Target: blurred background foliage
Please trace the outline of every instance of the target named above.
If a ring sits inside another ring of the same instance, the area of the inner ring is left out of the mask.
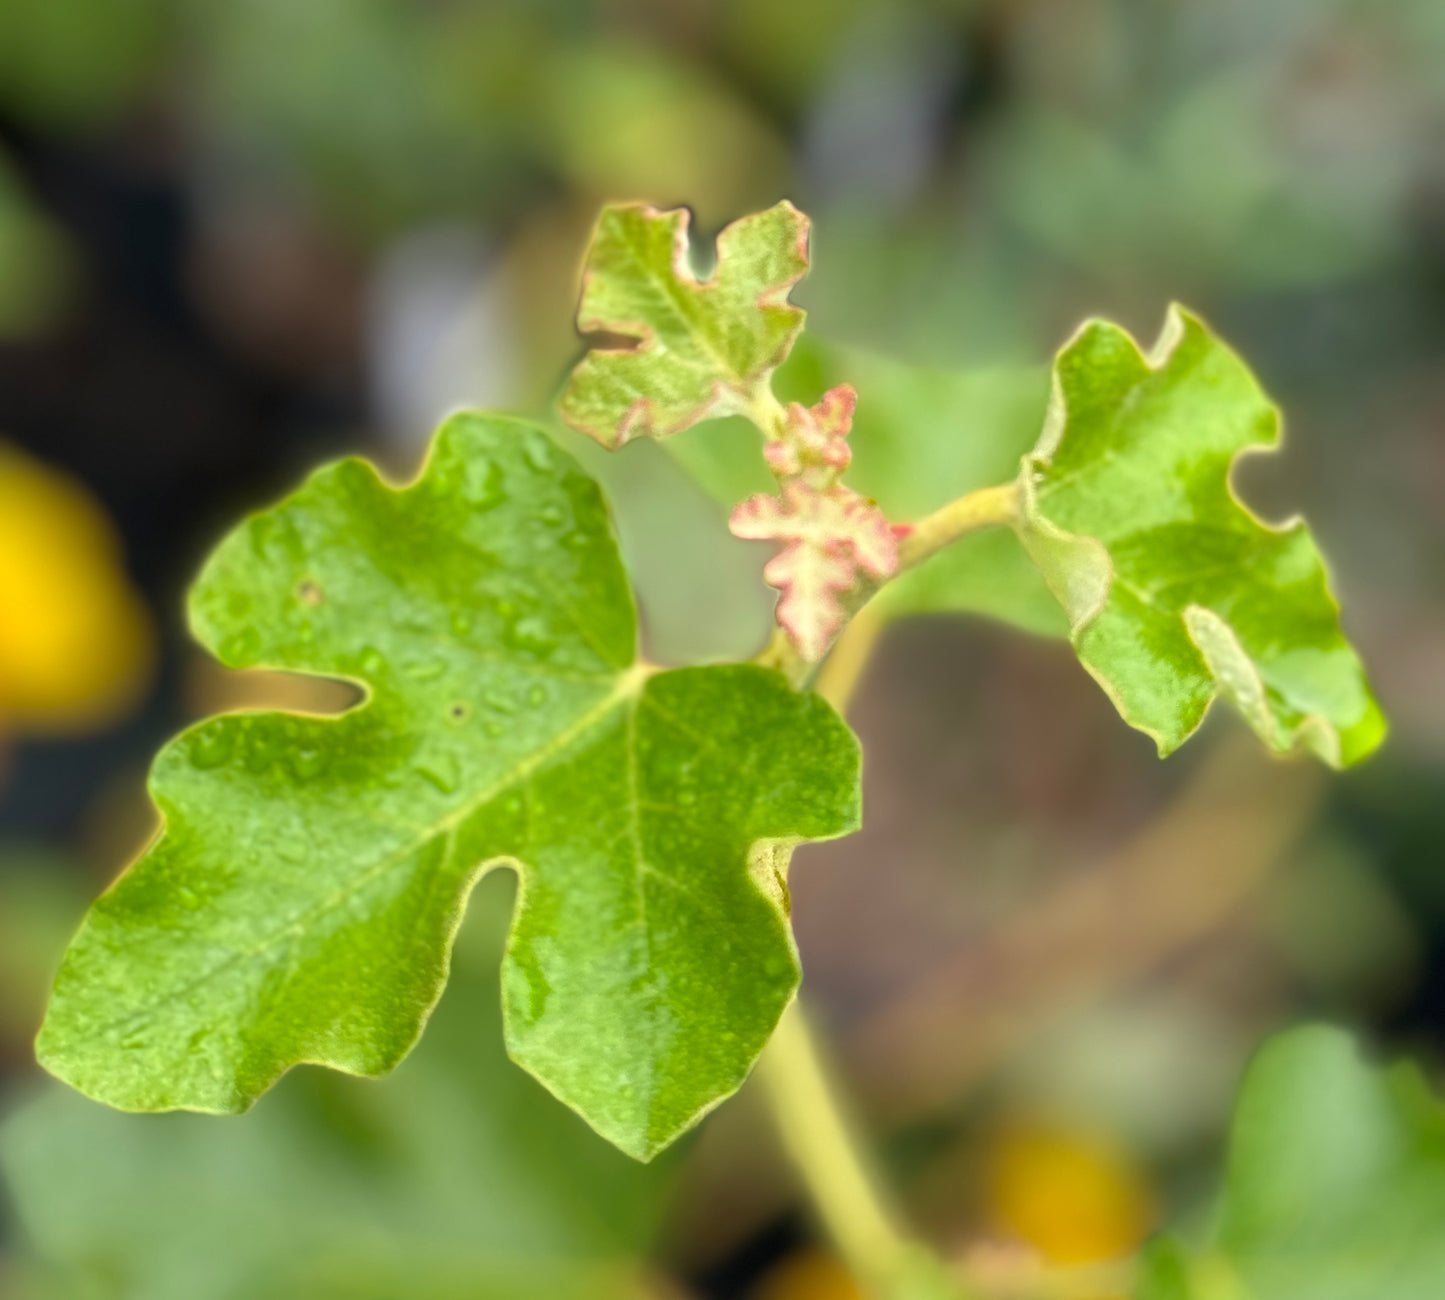
[[[1309,513],[1396,731],[1379,759],[1343,779],[1262,759],[1225,717],[1167,766],[1122,725],[1060,643],[937,612],[939,575],[917,574],[866,676],[853,713],[868,750],[866,831],[799,857],[794,914],[815,1007],[904,1205],[989,1295],[1028,1286],[1039,1268],[1124,1258],[1160,1223],[1203,1214],[1241,1063],[1270,1029],[1310,1014],[1356,1024],[1433,1062],[1445,1033],[1445,512],[1445,7],[1436,0],[73,0],[0,0],[0,1252],[0,1293],[24,1298],[548,1296],[843,1298],[857,1293],[816,1232],[747,1092],[656,1168],[630,1168],[505,1061],[496,1043],[495,951],[508,900],[498,881],[478,901],[454,986],[417,1054],[382,1085],[297,1072],[245,1120],[112,1116],[40,1080],[28,1053],[52,965],[86,902],[152,833],[144,766],[167,733],[217,707],[330,706],[326,684],[221,672],[188,643],[180,614],[184,586],[224,527],[330,455],[357,448],[408,474],[437,418],[459,402],[543,412],[580,345],[571,327],[578,264],[597,204],[622,197],[691,205],[701,234],[786,194],[815,217],[814,272],[799,293],[818,335],[784,377],[797,397],[844,377],[860,388],[857,482],[903,515],[1004,472],[1035,432],[1048,356],[1085,314],[1109,314],[1149,340],[1173,297],[1195,306],[1251,360],[1288,415],[1289,447],[1242,468],[1239,487],[1266,514]],[[754,651],[770,616],[759,550],[727,537],[723,499],[752,487],[747,432],[722,424],[614,457],[577,447],[608,484],[639,587],[651,655],[676,662]],[[1002,537],[946,556],[972,607],[1056,631]],[[1107,1268],[1092,1295],[1121,1294]]]

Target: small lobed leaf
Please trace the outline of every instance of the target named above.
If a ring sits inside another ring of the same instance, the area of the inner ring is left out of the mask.
[[[1279,1035],[1265,1046],[1246,1074],[1234,1116],[1225,1188],[1212,1233],[1198,1249],[1174,1238],[1163,1238],[1149,1250],[1138,1295],[1142,1300],[1405,1300],[1431,1300],[1445,1293],[1445,1238],[1438,1229],[1445,1212],[1445,1108],[1412,1065],[1381,1069],[1366,1062],[1348,1033],[1312,1025]]]
[[[864,598],[866,587],[891,575],[898,566],[898,539],[878,505],[841,484],[840,476],[852,460],[848,440],[857,395],[849,385],[832,388],[811,408],[794,402],[782,413],[777,434],[764,446],[764,457],[781,484],[778,495],[758,494],[740,503],[730,515],[730,531],[741,539],[777,541],[782,549],[763,569],[764,579],[781,592],[775,617],[797,651],[808,663],[820,661],[846,621],[845,603],[855,606]]]
[[[1125,330],[1101,320],[1086,324],[1056,358],[1052,399],[1041,441],[1023,465],[1019,535],[1070,620],[1076,651],[1131,725],[1152,736],[1166,755],[1193,733],[1216,695],[1230,700],[1270,749],[1283,753],[1304,747],[1336,767],[1362,759],[1382,741],[1386,727],[1355,653],[1340,631],[1339,612],[1314,540],[1302,520],[1271,528],[1251,514],[1233,495],[1229,474],[1241,453],[1278,445],[1279,415],[1244,364],[1195,317],[1175,306],[1153,351],[1147,357]]]
[[[595,347],[578,364],[558,404],[566,423],[613,449],[638,436],[665,437],[705,419],[745,411],[785,357],[803,326],[804,312],[787,301],[789,292],[808,270],[808,219],[785,200],[765,211],[741,219],[724,228],[717,241],[717,265],[709,278],[700,282],[688,266],[687,210],[661,212],[642,204],[613,205],[603,209],[587,253],[577,325],[585,333],[612,333],[636,340],[635,347]]]
[[[185,731],[159,755],[150,780],[165,832],[95,905],[67,953],[37,1047],[43,1065],[84,1093],[122,1109],[239,1112],[299,1061],[372,1076],[395,1067],[416,1040],[445,982],[452,940],[478,874],[506,864],[521,880],[502,976],[506,1044],[511,1056],[624,1151],[648,1158],[742,1082],[800,978],[779,876],[795,843],[850,832],[858,822],[858,744],[823,700],[793,692],[779,674],[746,664],[663,671],[635,661],[635,611],[600,492],[538,427],[503,417],[459,415],[442,427],[421,477],[397,490],[355,459],[323,469],[284,503],[247,521],[212,556],[191,595],[193,629],[224,662],[345,678],[363,686],[364,702],[337,718],[277,713],[224,714]]]

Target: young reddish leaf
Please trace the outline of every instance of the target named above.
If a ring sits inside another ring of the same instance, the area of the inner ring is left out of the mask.
[[[764,579],[782,592],[775,616],[801,655],[810,662],[819,662],[842,627],[847,614],[841,597],[860,589],[866,577],[881,581],[898,566],[897,539],[875,504],[839,484],[821,490],[800,482],[786,485],[780,497],[758,494],[734,508],[729,529],[739,538],[780,542],[783,549],[764,567]]]
[[[861,596],[869,579],[878,582],[895,572],[898,562],[897,537],[876,504],[837,482],[852,457],[847,441],[857,395],[846,384],[830,391],[811,409],[794,402],[786,411],[779,437],[769,441],[764,452],[769,465],[782,481],[780,496],[757,494],[734,508],[729,529],[741,539],[778,541],[783,548],[764,568],[764,579],[782,593],[776,612],[777,620],[805,661],[819,662],[846,621],[846,596]]]
[[[558,406],[566,423],[613,449],[638,436],[664,437],[709,418],[744,412],[758,399],[802,328],[805,313],[787,301],[790,290],[808,270],[808,219],[786,200],[767,210],[733,222],[718,237],[716,266],[710,278],[699,282],[688,265],[687,210],[662,212],[638,203],[604,208],[588,251],[577,325],[585,333],[605,332],[636,339],[635,347],[594,347],[577,366]]]

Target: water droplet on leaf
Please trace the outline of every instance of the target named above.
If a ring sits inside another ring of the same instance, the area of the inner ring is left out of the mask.
[[[550,471],[553,465],[552,445],[546,436],[536,431],[529,431],[524,438],[523,451],[528,462],[534,470],[543,473]]]
[[[430,783],[441,793],[448,794],[455,792],[457,781],[457,765],[455,759],[448,755],[442,754],[431,760],[425,765],[418,768],[418,774]]]
[[[290,756],[290,767],[298,781],[307,781],[319,775],[328,765],[329,757],[323,749],[307,746],[294,749]]]
[[[230,664],[243,664],[253,660],[259,651],[261,642],[259,633],[253,627],[247,627],[225,638],[220,647],[220,658]]]
[[[528,652],[541,657],[556,649],[556,639],[550,632],[545,621],[536,615],[528,615],[508,624],[504,634],[504,640],[511,648]]]
[[[190,742],[189,755],[192,766],[200,770],[214,769],[225,763],[233,751],[235,741],[234,726],[224,723],[217,723],[193,735]]]

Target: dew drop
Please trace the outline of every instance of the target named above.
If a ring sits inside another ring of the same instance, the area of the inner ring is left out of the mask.
[[[274,738],[258,730],[253,730],[244,759],[244,765],[250,773],[258,775],[269,769],[277,758],[277,748]]]
[[[363,647],[359,663],[361,675],[369,680],[374,681],[385,674],[387,663],[385,657],[375,647]]]
[[[261,639],[259,634],[253,627],[247,627],[225,638],[220,647],[220,658],[229,664],[243,664],[254,659],[260,649]]]
[[[478,465],[469,476],[467,487],[468,504],[476,511],[488,511],[507,501],[502,466],[496,462],[490,462],[484,466]]]
[[[545,507],[540,513],[540,517],[544,523],[551,527],[557,527],[565,522],[567,517],[565,510],[559,505],[553,504]]]
[[[539,683],[531,686],[527,692],[526,699],[528,705],[534,708],[539,707],[547,702],[548,694],[547,689]]]
[[[217,724],[195,734],[190,741],[189,756],[192,766],[199,770],[211,770],[224,764],[233,752],[235,740],[234,726],[226,724]]]
[[[553,468],[552,446],[546,436],[536,431],[529,431],[525,437],[523,445],[524,456],[533,469],[543,474]]]
[[[304,746],[291,751],[289,765],[298,781],[308,781],[321,774],[328,765],[329,758],[325,751],[316,747]]]
[[[429,761],[427,765],[418,767],[418,774],[443,794],[450,794],[455,791],[457,783],[457,764],[453,757],[443,754]]]
[[[510,715],[516,712],[516,705],[514,701],[497,690],[490,690],[483,695],[483,704],[490,710],[503,715]]]
[[[255,517],[250,521],[249,538],[253,553],[259,559],[265,559],[267,547],[275,530],[276,520],[274,514],[263,514]]]
[[[540,656],[548,654],[556,649],[556,642],[543,619],[535,615],[527,615],[508,624],[504,634],[504,641],[512,648]]]

